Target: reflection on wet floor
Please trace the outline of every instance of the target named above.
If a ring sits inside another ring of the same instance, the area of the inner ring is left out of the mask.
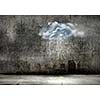
[[[51,84],[51,85],[55,84],[59,85],[74,84],[100,84],[100,75],[71,75],[57,76],[40,75],[0,75],[0,84],[12,84],[14,85],[27,84],[25,85],[30,84],[30,85],[33,84],[31,85],[37,84],[46,85]]]

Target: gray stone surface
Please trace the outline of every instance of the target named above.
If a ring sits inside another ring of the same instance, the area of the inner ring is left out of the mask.
[[[80,16],[82,15],[76,16],[70,16],[68,15],[64,16],[58,15],[60,16],[54,15],[55,16],[51,15],[40,16],[42,15],[36,16],[22,16],[18,15],[20,16],[0,16],[0,73],[18,73],[16,72],[25,73],[45,71],[48,72],[52,69],[53,70],[55,70],[54,65],[56,65],[58,70],[59,68],[60,70],[60,63],[64,63],[67,71],[68,67],[68,61],[70,60],[74,60],[76,67],[81,74],[88,73],[96,73],[96,74],[100,73],[100,16]],[[39,35],[40,30],[44,27],[47,27],[49,21],[50,22],[54,22],[56,21],[59,23],[69,23],[69,22],[75,25],[77,30],[84,32],[85,36],[81,38],[82,37],[71,37],[66,40],[67,41],[61,42],[49,42],[41,38]],[[59,44],[61,45],[56,45]]]

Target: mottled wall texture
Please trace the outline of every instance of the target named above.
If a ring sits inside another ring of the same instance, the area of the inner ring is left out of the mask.
[[[99,74],[100,72],[100,16],[91,16],[93,15],[88,16],[84,16],[80,15],[76,16],[62,15],[38,15],[34,16],[28,15],[30,16],[23,15],[13,16],[9,15],[11,16],[0,16],[0,73],[3,74],[37,74],[45,74],[43,73],[50,74],[62,74],[62,73],[66,74],[70,73],[79,74]],[[85,34],[82,36],[71,36],[63,40],[64,41],[58,40],[60,41],[54,40],[50,40],[42,38],[42,35],[40,35],[42,29],[46,27],[48,30],[48,23],[54,23],[52,22],[68,24],[66,23],[72,23],[80,34],[81,34],[81,32]]]

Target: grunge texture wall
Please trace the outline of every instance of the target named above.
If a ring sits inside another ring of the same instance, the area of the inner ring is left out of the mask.
[[[67,74],[68,66],[68,61],[70,60],[74,60],[77,69],[79,73],[100,73],[100,16],[75,16],[61,15],[50,15],[40,16],[42,15],[34,16],[24,16],[21,15],[17,16],[0,16],[0,73],[39,73],[44,72],[51,73],[56,69],[61,69],[61,64],[65,64],[65,69]],[[42,27],[47,27],[48,23],[48,22],[69,23],[73,23],[79,31],[85,32],[84,33],[84,37],[71,37],[66,39],[62,44],[58,45],[57,44],[57,43],[53,41],[49,42],[49,41],[42,38],[39,34],[41,31]]]

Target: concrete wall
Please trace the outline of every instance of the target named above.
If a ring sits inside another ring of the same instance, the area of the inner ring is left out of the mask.
[[[100,73],[100,60],[99,62],[100,56],[99,57],[100,51],[100,16],[71,16],[65,15],[67,16],[55,15],[52,16],[50,15],[46,16],[0,16],[0,73],[15,73],[19,72],[24,73],[24,72],[28,73],[35,72],[48,72],[52,73],[54,71],[59,72],[59,68],[61,71],[65,70],[64,72],[68,73],[68,62],[70,61],[74,61],[76,71],[73,72],[78,73]],[[58,55],[58,50],[61,48],[56,49],[56,42],[51,42],[50,46],[49,42],[43,39],[38,35],[42,27],[46,26],[48,22],[53,22],[56,21],[60,23],[66,23],[70,22],[74,24],[79,31],[83,31],[85,35],[84,37],[72,37],[62,43],[63,47],[62,52],[64,53],[60,53],[60,57],[56,56]],[[64,65],[65,69],[61,68],[61,64],[66,64]],[[57,52],[53,53],[53,50]],[[50,51],[51,49],[51,53],[50,55]]]

